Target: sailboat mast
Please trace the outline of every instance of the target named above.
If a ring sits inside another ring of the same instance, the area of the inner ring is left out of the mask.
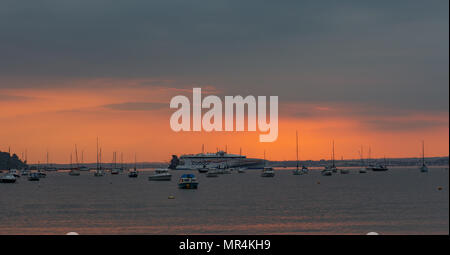
[[[298,150],[298,131],[296,131],[296,168],[298,171],[299,167],[299,163]]]
[[[75,143],[75,151],[76,161],[77,169],[79,167],[78,158],[77,150],[77,146]]]
[[[98,142],[98,138],[97,136],[96,147],[96,162],[97,172],[99,169],[99,149]]]
[[[424,156],[424,141],[422,141],[422,159],[423,165],[425,165]]]
[[[264,166],[266,166],[266,153],[264,149]]]
[[[334,143],[334,139],[332,142],[332,166],[335,167],[335,158]]]

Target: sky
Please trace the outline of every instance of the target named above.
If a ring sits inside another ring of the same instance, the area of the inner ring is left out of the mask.
[[[330,159],[331,143],[335,141],[337,158],[358,158],[361,144],[366,154],[370,145],[373,157],[415,157],[421,155],[421,141],[425,140],[427,156],[447,156],[449,152],[449,5],[447,0],[369,1],[86,1],[60,1],[0,1],[0,150],[7,151],[9,147],[19,155],[27,151],[29,162],[45,161],[47,150],[53,163],[67,163],[76,143],[86,161],[95,161],[96,136],[100,140],[104,161],[111,161],[113,151],[123,152],[125,160],[133,160],[136,152],[139,161],[169,161],[172,154],[199,153],[203,143],[209,152],[227,148],[229,152],[239,153],[239,147],[248,157],[262,157],[265,149],[268,160],[295,160],[295,130],[300,134],[300,159]],[[191,96],[193,87],[201,87],[204,93],[219,96],[279,96],[279,136],[275,143],[259,143],[259,132],[172,132],[169,121],[174,110],[169,108],[170,99],[177,95]]]

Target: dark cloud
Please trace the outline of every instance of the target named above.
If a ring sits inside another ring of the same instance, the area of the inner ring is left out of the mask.
[[[12,95],[0,94],[0,102],[3,101],[17,101],[28,100],[33,99],[32,97],[24,96]]]
[[[448,127],[449,123],[448,121],[440,120],[426,120],[422,119],[408,120],[389,120],[378,119],[374,120],[367,120],[360,123],[365,127],[372,130],[398,132],[419,131],[428,130],[441,127]]]
[[[113,110],[126,111],[150,111],[155,110],[166,109],[170,106],[169,105],[164,103],[144,102],[124,102],[126,103],[112,104],[105,105],[102,107],[108,108]]]
[[[401,0],[397,1],[238,1],[107,1],[92,0],[84,1],[1,1],[0,6],[0,77],[31,77],[36,80],[44,77],[81,78],[114,77],[127,78],[146,77],[157,80],[176,80],[160,83],[184,87],[188,84],[210,84],[227,94],[280,95],[280,101],[304,101],[353,102],[407,109],[448,111],[449,91],[449,50],[448,1]],[[9,87],[11,83],[0,83],[0,87]]]

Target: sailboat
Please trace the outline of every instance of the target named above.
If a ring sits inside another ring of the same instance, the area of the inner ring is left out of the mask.
[[[299,175],[308,173],[308,168],[306,166],[302,166],[302,168],[300,171],[299,166],[299,158],[298,153],[299,155],[298,144],[298,133],[296,130],[296,168],[293,172],[294,175]]]
[[[429,169],[428,168],[425,163],[424,154],[424,141],[422,141],[422,166],[420,167],[420,171],[423,172],[428,172]]]
[[[115,152],[113,152],[113,161],[112,165],[113,165],[111,169],[111,173],[112,175],[116,175],[120,173],[121,171],[121,169],[117,167],[117,157],[116,159],[117,153]]]
[[[71,170],[69,171],[69,175],[74,176],[79,176],[80,174],[78,166],[78,159],[77,148],[75,144],[75,151],[76,157],[77,167],[74,168],[72,164],[72,153],[71,151],[70,160],[70,166]]]
[[[363,152],[363,148],[361,145],[361,150],[358,152],[360,153],[361,167],[359,170],[359,173],[367,173],[367,171],[365,167],[364,168]]]
[[[136,152],[135,155],[135,162],[134,167],[133,169],[129,171],[128,176],[131,178],[137,178],[138,176],[136,160]]]
[[[332,164],[331,166],[327,165],[324,170],[321,171],[321,174],[324,176],[331,176],[333,172],[334,173],[337,172],[337,169],[335,165],[334,154],[334,141],[333,139],[332,146]]]
[[[275,175],[274,169],[271,167],[267,167],[265,166],[262,171],[261,176],[262,177],[274,177]],[[264,164],[266,164],[265,151],[264,152]]]
[[[99,152],[98,139],[97,137],[97,144],[96,153],[97,151],[96,160],[97,160],[96,165],[96,170],[94,174],[94,176],[99,177],[104,176],[104,172],[101,166],[101,147]]]

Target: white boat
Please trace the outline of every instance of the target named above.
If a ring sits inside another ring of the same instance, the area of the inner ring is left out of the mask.
[[[367,171],[365,167],[361,167],[359,170],[359,173],[367,173]]]
[[[241,167],[240,168],[239,167],[237,171],[239,172],[237,173],[245,173],[246,172],[246,168]]]
[[[275,176],[275,172],[273,168],[271,167],[264,167],[264,168],[261,173],[261,177],[273,177]]]
[[[9,173],[6,174],[0,177],[0,183],[15,183],[17,179],[13,174]]]
[[[172,174],[167,170],[169,169],[155,169],[155,170],[154,174],[148,177],[148,180],[151,181],[170,181],[172,176]]]
[[[121,170],[120,168],[112,168],[111,171],[112,176],[113,175],[117,175],[120,174]]]
[[[372,169],[370,170],[375,171],[386,171],[388,170],[387,166],[382,164],[379,164],[370,168]]]
[[[426,164],[425,165],[424,152],[424,141],[422,141],[422,166],[420,167],[420,171],[424,173],[428,172],[429,170]]]
[[[21,171],[21,175],[24,176],[28,176],[30,173],[30,171],[26,169],[22,169]]]

